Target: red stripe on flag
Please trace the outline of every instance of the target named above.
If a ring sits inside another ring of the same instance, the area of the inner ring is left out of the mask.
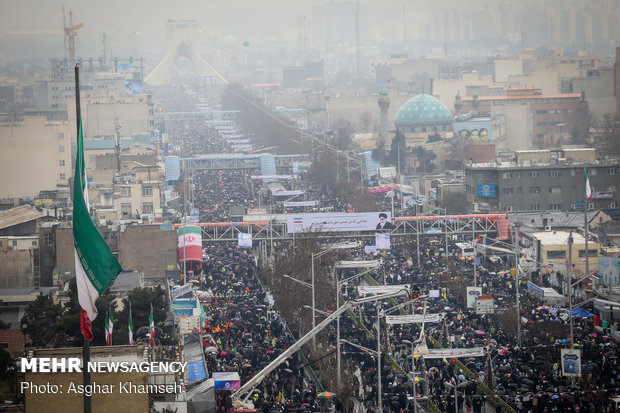
[[[89,341],[93,341],[92,323],[88,316],[86,311],[85,310],[81,308],[80,317],[80,328],[83,335],[85,339]]]

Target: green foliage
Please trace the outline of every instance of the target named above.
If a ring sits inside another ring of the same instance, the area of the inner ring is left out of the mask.
[[[21,320],[21,324],[26,326],[21,330],[25,334],[29,334],[32,342],[32,345],[36,347],[54,347],[63,341],[62,334],[55,327],[57,321],[61,318],[63,311],[60,305],[53,303],[52,299],[48,296],[40,293],[36,300],[28,306],[24,315]]]
[[[432,162],[436,159],[436,155],[431,151],[429,151],[420,146],[418,146],[413,148],[412,152],[415,163],[415,172],[429,173],[435,171],[436,165]]]
[[[401,130],[397,128],[394,138],[392,139],[389,157],[389,160],[392,165],[397,166],[399,165],[399,157],[401,169],[405,163],[406,147],[406,143],[405,136]]]

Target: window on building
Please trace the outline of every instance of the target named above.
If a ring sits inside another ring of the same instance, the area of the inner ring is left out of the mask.
[[[559,177],[560,175],[560,171],[558,170],[553,170],[549,171],[549,176],[552,177]]]
[[[517,193],[518,195],[522,194],[523,190],[522,187],[518,187],[517,189]]]
[[[61,153],[65,151],[65,150],[64,146],[59,146],[59,152],[61,152]]]
[[[142,212],[146,214],[150,214],[153,213],[153,203],[151,202],[147,202],[142,204]]]
[[[530,194],[539,194],[540,192],[540,187],[530,187],[530,191],[529,189]]]
[[[34,240],[32,242],[32,246],[34,247],[38,246],[38,241]]]
[[[533,211],[539,211],[540,209],[540,204],[530,204],[530,210]]]
[[[152,197],[153,195],[153,188],[149,186],[143,186],[142,189],[142,196],[145,197]]]
[[[547,110],[539,110],[541,109],[535,111],[537,112],[535,113],[540,114],[547,114]]]
[[[505,172],[503,173],[502,174],[502,178],[505,179],[511,179],[512,177],[512,172]]]
[[[511,205],[504,205],[503,210],[506,212],[512,212],[513,210],[513,206]]]
[[[535,178],[533,177],[538,177],[538,171],[530,171],[530,177]]]
[[[588,203],[588,209],[591,210],[595,209],[595,203]]]
[[[612,167],[608,169],[608,174],[611,175],[616,175],[616,173],[617,169],[614,167]]]
[[[553,187],[549,187],[549,193],[556,194],[560,194],[561,192],[561,187],[555,186],[551,186]]]
[[[17,247],[18,243],[16,240],[13,240],[12,242],[12,246],[15,247]]]
[[[520,203],[517,207],[517,211],[519,212],[523,211],[523,205],[521,204]]]
[[[521,178],[521,174],[520,172],[516,172],[515,171],[514,176],[516,179],[520,179]]]
[[[549,205],[549,209],[552,210],[561,210],[562,208],[562,204],[560,203],[552,203]]]
[[[43,236],[44,245],[47,246],[52,246],[53,244],[53,234],[51,233],[45,233]]]
[[[598,256],[597,251],[596,249],[588,249],[588,257],[596,257]],[[581,258],[585,258],[586,256],[586,250],[579,250],[579,257]]]
[[[121,211],[122,215],[126,217],[131,215],[132,211],[131,203],[122,203],[121,206]]]
[[[59,165],[61,166],[65,166],[65,161],[66,160],[62,159],[60,160],[59,161]]]
[[[609,207],[610,209],[614,209],[617,208],[617,203],[613,201],[609,203]]]
[[[64,133],[60,132],[58,134],[58,139],[64,139]]]
[[[121,188],[120,186],[120,197],[131,197],[131,187],[126,187],[122,186]]]
[[[588,175],[593,176],[597,175],[598,174],[598,170],[593,168],[592,167],[589,171],[588,169]]]
[[[547,251],[547,259],[566,259],[566,251],[564,250],[560,250],[562,251]]]
[[[502,191],[504,195],[513,195],[513,188],[503,188]]]
[[[66,179],[66,174],[64,173],[60,173],[60,179],[62,180]]]

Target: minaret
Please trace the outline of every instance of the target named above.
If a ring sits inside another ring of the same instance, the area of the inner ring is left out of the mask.
[[[383,143],[385,149],[387,149],[387,140],[389,128],[388,115],[388,110],[390,102],[389,99],[388,94],[386,90],[381,90],[379,94],[378,103],[380,110],[380,121],[379,142]]]

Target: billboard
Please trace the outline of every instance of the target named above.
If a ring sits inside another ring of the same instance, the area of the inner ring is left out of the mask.
[[[390,234],[388,233],[379,233],[375,235],[376,239],[376,243],[375,245],[377,250],[387,249],[391,249]]]
[[[425,323],[438,323],[442,321],[444,315],[440,313],[434,314],[426,314],[398,315],[394,316],[388,315],[385,318],[387,325],[400,324],[409,324],[416,323],[420,324]]]
[[[140,79],[126,79],[124,82],[125,91],[125,95],[129,96],[130,95],[142,94],[143,93],[142,84],[142,80]]]
[[[599,283],[607,287],[615,287],[620,285],[620,258],[616,257],[599,257]]]
[[[133,72],[133,63],[124,63],[118,62],[117,65],[117,72],[122,73],[128,73]]]
[[[486,120],[455,121],[453,124],[454,134],[461,139],[474,141],[491,142],[493,139],[493,126],[491,120]]]
[[[251,248],[252,246],[252,234],[250,233],[238,233],[238,246],[241,248]]]
[[[288,233],[312,232],[347,232],[360,231],[389,230],[393,229],[390,212],[369,212],[367,213],[325,213],[303,214],[289,214],[287,217],[287,229]]]
[[[477,193],[478,197],[497,197],[496,192],[496,185],[492,184],[484,184],[480,185],[477,185]]]
[[[561,358],[562,376],[581,376],[581,350],[577,349],[561,349]]]
[[[467,308],[473,308],[475,307],[475,303],[478,297],[482,295],[482,287],[468,287],[466,288],[467,294]]]
[[[222,390],[227,391],[236,390],[240,389],[240,377],[238,373],[232,372],[213,372],[213,377],[215,386],[215,390]]]
[[[189,362],[188,367],[187,365],[189,384],[193,383],[199,380],[205,379],[207,378],[204,363],[201,359],[197,361]]]

